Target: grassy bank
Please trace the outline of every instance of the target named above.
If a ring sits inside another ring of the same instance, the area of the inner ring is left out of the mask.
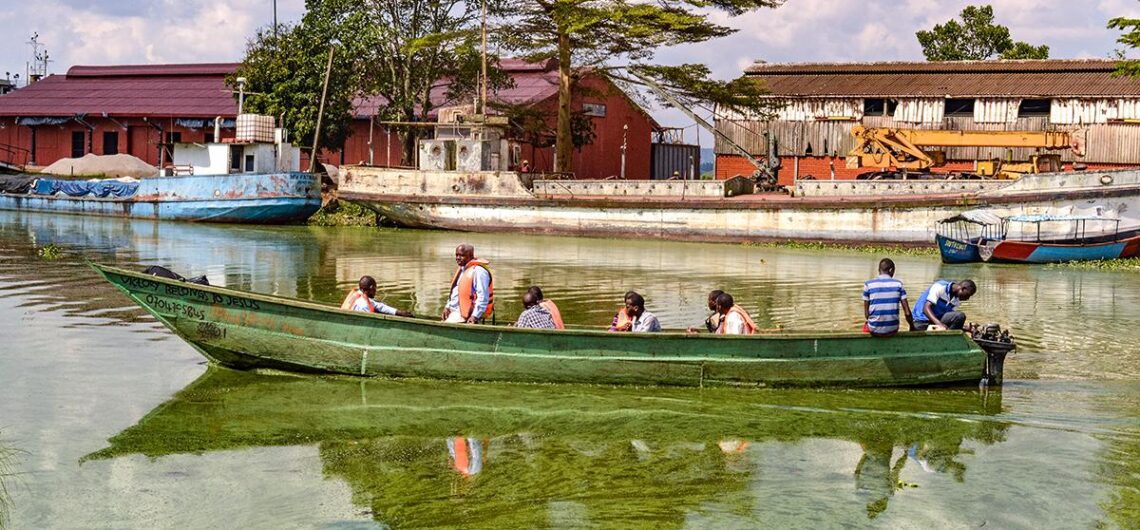
[[[308,224],[316,226],[362,226],[373,227],[378,226],[377,214],[371,210],[354,203],[339,201],[334,199],[308,219]]]
[[[1082,270],[1095,270],[1125,272],[1140,272],[1140,258],[1129,258],[1125,259],[1084,261],[1077,261],[1061,263],[1049,264],[1047,268],[1052,268]]]
[[[753,242],[745,243],[745,246],[761,248],[771,248],[803,250],[839,251],[856,253],[897,256],[939,256],[938,248],[934,247],[892,246],[876,245],[856,245],[822,242],[780,241],[773,242]]]

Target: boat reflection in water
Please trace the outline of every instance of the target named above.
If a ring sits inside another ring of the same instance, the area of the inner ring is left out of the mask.
[[[961,456],[978,446],[1003,442],[1008,425],[993,417],[1000,412],[1000,395],[961,390],[891,390],[857,391],[639,388],[310,378],[240,372],[211,367],[200,378],[84,460],[112,459],[127,455],[204,454],[269,446],[317,445],[324,477],[344,480],[353,490],[352,501],[367,508],[375,521],[392,526],[536,527],[586,525],[680,527],[693,518],[708,518],[711,524],[772,519],[756,513],[776,509],[820,522],[879,517],[909,484],[899,481],[904,466],[920,477],[949,476],[952,487],[963,487],[969,471]],[[822,476],[810,470],[821,465],[828,469]]]

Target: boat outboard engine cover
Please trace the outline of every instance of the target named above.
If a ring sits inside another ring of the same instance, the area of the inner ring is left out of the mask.
[[[974,323],[970,323],[966,330],[974,341],[986,352],[986,358],[984,366],[983,377],[980,383],[982,386],[1001,385],[1003,380],[1004,361],[1007,354],[1015,350],[1016,345],[1008,330],[1002,330],[997,323],[988,323],[980,326]]]
[[[190,278],[186,278],[164,267],[159,266],[151,266],[143,271],[146,274],[157,276],[164,278],[202,285],[210,285],[205,275],[198,276]]]

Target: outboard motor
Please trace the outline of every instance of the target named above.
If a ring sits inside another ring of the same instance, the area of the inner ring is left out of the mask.
[[[970,323],[966,330],[974,341],[979,345],[986,355],[982,380],[980,382],[980,386],[1001,386],[1003,379],[1004,362],[1007,355],[1016,349],[1016,345],[1008,330],[1002,330],[997,323],[989,323],[981,325]]]
[[[210,285],[205,275],[190,278],[186,278],[164,267],[154,265],[156,266],[151,266],[144,270],[144,273],[164,278],[202,285]]]

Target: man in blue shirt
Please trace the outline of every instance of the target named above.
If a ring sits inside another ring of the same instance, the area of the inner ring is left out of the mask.
[[[954,282],[947,280],[937,280],[921,294],[913,310],[913,319],[918,330],[925,330],[931,328],[936,330],[947,329],[963,330],[966,319],[965,313],[957,310],[961,302],[969,300],[977,291],[976,284],[970,279]]]
[[[866,330],[874,336],[886,337],[898,332],[900,325],[899,317],[900,307],[905,317],[911,331],[915,330],[915,325],[907,299],[907,295],[902,283],[898,280],[893,278],[895,271],[895,263],[890,259],[884,258],[878,263],[879,276],[865,282],[863,291],[864,309],[866,324]]]

